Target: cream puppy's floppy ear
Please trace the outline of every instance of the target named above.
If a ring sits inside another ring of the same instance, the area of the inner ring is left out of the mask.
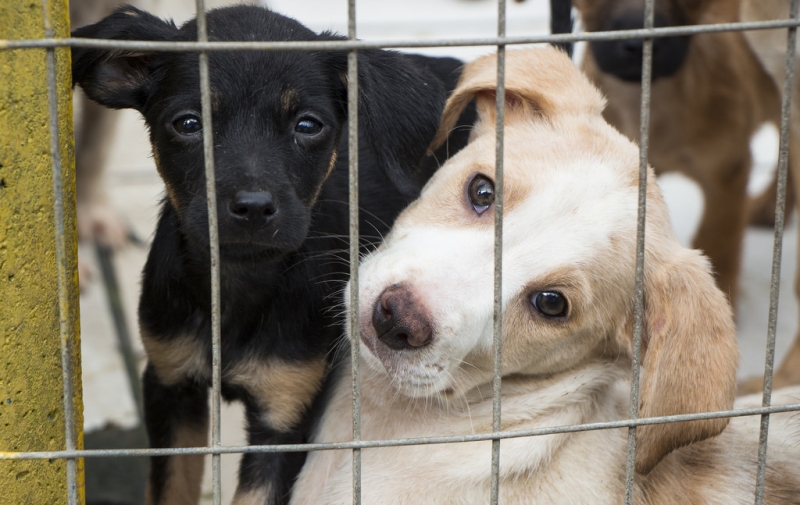
[[[605,100],[600,93],[575,66],[566,54],[551,47],[531,50],[511,50],[506,53],[505,87],[506,91],[505,123],[535,120],[555,121],[561,116],[588,115],[599,117],[605,105]],[[437,135],[429,148],[433,151],[444,142],[464,108],[474,97],[477,101],[478,121],[473,129],[472,138],[488,132],[494,132],[496,119],[495,106],[497,83],[497,54],[480,57],[465,67],[458,84],[446,105]]]
[[[650,254],[646,257],[644,330],[642,338],[642,372],[640,383],[640,418],[732,409],[736,387],[736,372],[739,357],[731,308],[723,293],[716,286],[707,260],[697,251],[675,246],[674,253],[663,258]],[[676,448],[717,435],[726,427],[728,418],[642,426],[637,429],[636,472],[648,474],[664,456]],[[632,323],[625,332],[623,345],[630,350],[632,346]]]

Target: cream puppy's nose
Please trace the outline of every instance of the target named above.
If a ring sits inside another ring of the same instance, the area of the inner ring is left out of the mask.
[[[385,289],[377,299],[372,316],[372,322],[379,340],[393,350],[411,350],[422,347],[430,343],[432,339],[432,327],[427,311],[418,300],[411,289],[404,285],[394,285]]]

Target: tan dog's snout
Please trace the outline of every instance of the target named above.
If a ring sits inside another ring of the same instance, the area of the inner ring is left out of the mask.
[[[428,345],[432,340],[433,330],[430,317],[427,310],[408,286],[402,284],[391,286],[385,289],[378,298],[375,304],[372,316],[372,322],[378,339],[385,345],[394,350],[412,350]]]

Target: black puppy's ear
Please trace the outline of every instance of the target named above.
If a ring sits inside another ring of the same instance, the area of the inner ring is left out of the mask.
[[[141,111],[146,101],[154,65],[155,53],[136,52],[114,49],[72,48],[72,61],[73,83],[79,85],[92,100],[111,108],[133,108]],[[72,33],[72,37],[120,40],[170,40],[176,36],[178,29],[172,22],[167,22],[148,13],[131,6],[124,6],[97,23],[80,28]]]
[[[381,168],[401,193],[409,197],[417,197],[424,182],[420,173],[420,164],[436,131],[446,99],[446,91],[442,82],[429,68],[413,58],[397,52],[378,50],[367,50],[358,52],[359,96],[359,130],[377,156]],[[339,82],[346,83],[347,65],[346,53],[335,53],[333,69]],[[347,103],[346,89],[342,88],[342,103]]]

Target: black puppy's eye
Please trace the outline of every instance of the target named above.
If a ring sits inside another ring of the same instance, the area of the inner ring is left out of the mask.
[[[545,317],[552,318],[564,317],[567,313],[568,309],[568,302],[565,296],[559,292],[555,291],[543,291],[535,293],[531,296],[530,300],[534,308]]]
[[[305,135],[312,136],[317,134],[321,131],[323,127],[322,123],[315,119],[307,116],[300,119],[295,126],[295,132]]]
[[[186,114],[173,121],[172,125],[176,132],[182,135],[191,135],[200,132],[202,129],[202,123],[199,117],[193,114]]]
[[[470,183],[468,187],[468,196],[469,200],[477,214],[480,215],[488,209],[494,201],[495,194],[494,191],[494,184],[488,177],[481,175],[476,175]]]

